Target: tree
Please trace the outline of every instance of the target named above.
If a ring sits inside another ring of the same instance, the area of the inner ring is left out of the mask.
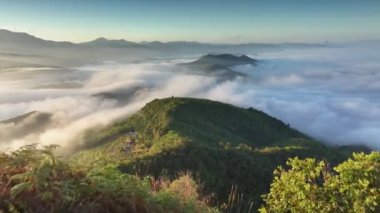
[[[278,167],[274,173],[275,177],[268,194],[263,196],[265,203],[260,210],[262,212],[364,212],[379,211],[380,195],[380,152],[373,152],[369,155],[364,153],[354,154],[352,158],[335,167],[333,170],[329,169],[326,162],[316,160],[309,158],[302,160],[297,158],[289,159],[287,164],[290,168],[287,170],[282,167]]]

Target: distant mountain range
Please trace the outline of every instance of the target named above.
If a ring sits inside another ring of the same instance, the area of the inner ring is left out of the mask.
[[[267,51],[290,48],[332,47],[331,44],[293,43],[282,43],[278,44],[258,43],[234,44],[214,44],[182,41],[170,42],[162,42],[158,41],[148,42],[133,42],[122,39],[118,40],[114,40],[103,38],[99,38],[92,41],[79,43],[50,41],[38,38],[29,34],[16,32],[0,29],[0,63],[0,68],[13,67],[19,64],[28,64],[30,57],[34,57],[32,61],[38,61],[38,63],[32,63],[36,66],[73,66],[91,63],[99,63],[99,61],[119,61],[119,62],[144,60],[152,58],[165,58],[178,57],[179,54],[184,55],[201,55],[205,53],[218,53],[245,54],[253,53],[259,51]],[[7,59],[12,56],[12,60]],[[13,61],[13,64],[8,61]]]
[[[335,47],[340,45],[328,42],[318,43],[289,42],[279,43],[252,43],[230,44],[225,44],[221,43],[217,44],[211,43],[206,43],[187,41],[183,41],[163,42],[159,41],[143,42],[134,42],[123,39],[109,39],[102,37],[96,39],[88,42],[76,43],[65,41],[59,41],[45,40],[23,32],[15,32],[4,29],[0,29],[0,52],[9,48],[18,48],[34,46],[35,47],[53,48],[62,47],[62,48],[75,47],[79,48],[85,46],[90,47],[113,48],[135,48],[137,47],[142,48],[175,49],[181,49],[185,48],[190,49],[208,48],[215,49],[246,49],[257,48],[261,49],[266,48],[298,48],[321,47]],[[370,40],[366,41],[350,42],[353,44],[369,44],[380,43],[380,40]]]

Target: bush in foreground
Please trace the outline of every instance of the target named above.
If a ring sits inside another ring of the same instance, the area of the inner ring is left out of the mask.
[[[56,158],[52,153],[53,146],[42,149],[38,149],[34,146],[26,146],[10,154],[0,153],[0,211],[9,212],[216,212],[216,210],[208,207],[197,195],[198,187],[189,175],[180,176],[178,180],[164,184],[158,189],[153,189],[152,185],[153,181],[148,177],[142,180],[135,176],[121,173],[116,166],[111,164],[86,170],[82,169],[75,169],[63,161]],[[179,193],[181,188],[186,189],[185,193]]]
[[[362,153],[354,154],[352,158],[335,167],[331,170],[327,164],[322,161],[318,162],[314,159],[309,158],[304,160],[296,158],[290,159],[286,164],[291,168],[287,170],[280,166],[275,172],[275,178],[271,186],[269,194],[263,196],[266,204],[261,208],[261,212],[380,212],[380,152],[374,152],[366,155]]]

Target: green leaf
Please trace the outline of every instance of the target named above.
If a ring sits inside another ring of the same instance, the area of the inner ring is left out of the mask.
[[[17,195],[18,195],[24,191],[29,190],[32,188],[32,183],[24,182],[26,183],[22,183],[15,185],[13,188],[12,186],[11,192],[11,196],[13,200]]]
[[[43,192],[41,195],[42,200],[47,201],[51,200],[53,197],[54,196],[52,192]]]
[[[32,176],[34,174],[31,172],[24,172],[26,173],[22,173],[14,175],[10,178],[11,181],[18,180],[22,180]]]

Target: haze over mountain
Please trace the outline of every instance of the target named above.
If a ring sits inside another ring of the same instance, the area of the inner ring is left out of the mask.
[[[108,124],[119,117],[137,110],[152,99],[173,96],[184,96],[208,98],[235,104],[241,106],[253,106],[279,118],[308,134],[326,143],[335,144],[364,144],[374,148],[379,147],[377,140],[379,125],[377,125],[378,113],[377,93],[378,87],[377,62],[379,58],[374,42],[349,44],[286,44],[241,44],[237,45],[211,44],[192,42],[147,42],[135,43],[124,40],[110,40],[103,38],[90,42],[78,43],[46,41],[23,33],[17,33],[1,30],[2,38],[0,51],[1,71],[0,119],[5,119],[21,115],[33,111],[41,111],[56,115],[64,121],[44,132],[36,134],[37,140],[44,144],[49,142],[52,136],[57,143],[68,144],[73,140],[81,140],[81,132],[90,127]],[[243,55],[258,61],[238,62],[234,60]],[[236,56],[233,61],[225,60],[221,54],[229,54],[224,56]],[[27,140],[21,139],[8,144],[24,144]],[[360,110],[373,113],[368,116]]]
[[[327,1],[295,0],[282,1],[274,0],[213,0],[191,1],[165,0],[65,1],[27,0],[2,0],[0,4],[0,212],[54,213],[59,212],[171,213],[334,212],[380,212],[380,27],[380,1],[366,0],[331,0]]]
[[[228,54],[209,54],[200,57],[200,58],[192,62],[179,64],[179,67],[185,69],[185,71],[192,72],[197,71],[201,74],[215,75],[222,76],[225,78],[233,78],[239,76],[244,76],[245,74],[232,70],[234,66],[249,65],[255,66],[257,64],[257,60],[251,58],[245,55],[239,56]]]
[[[259,51],[268,50],[266,51],[288,48],[300,48],[327,47],[327,45],[321,44],[296,43],[274,44],[264,44],[256,43],[229,45],[227,44],[212,44],[192,42],[169,42],[165,43],[159,42],[146,42],[138,43],[127,41],[123,39],[117,40],[111,40],[103,38],[99,38],[92,41],[74,44],[70,42],[60,42],[44,40],[25,33],[12,32],[4,29],[0,29],[0,59],[1,63],[0,68],[23,66],[33,66],[37,67],[44,66],[77,66],[92,63],[98,63],[104,61],[115,61],[124,62],[139,61],[155,57],[166,58],[172,58],[179,54],[186,55],[202,54],[206,52],[224,52],[241,54],[250,52],[252,50]]]
[[[1,1],[0,13],[0,212],[56,212],[175,213],[330,212],[380,212],[380,27],[380,1],[335,0],[323,1],[291,0],[287,1],[269,0],[213,0],[191,1],[165,0],[152,1],[142,0],[87,1],[69,0]]]
[[[47,113],[42,113],[34,111],[35,112],[30,112],[26,114],[18,116],[17,117],[1,121],[0,122],[0,134],[2,138],[1,141],[10,141],[24,138],[29,136],[33,136],[39,133],[44,132],[51,124],[52,126],[51,114]],[[37,139],[32,137],[28,139],[32,141]],[[1,145],[4,146],[4,144]]]

